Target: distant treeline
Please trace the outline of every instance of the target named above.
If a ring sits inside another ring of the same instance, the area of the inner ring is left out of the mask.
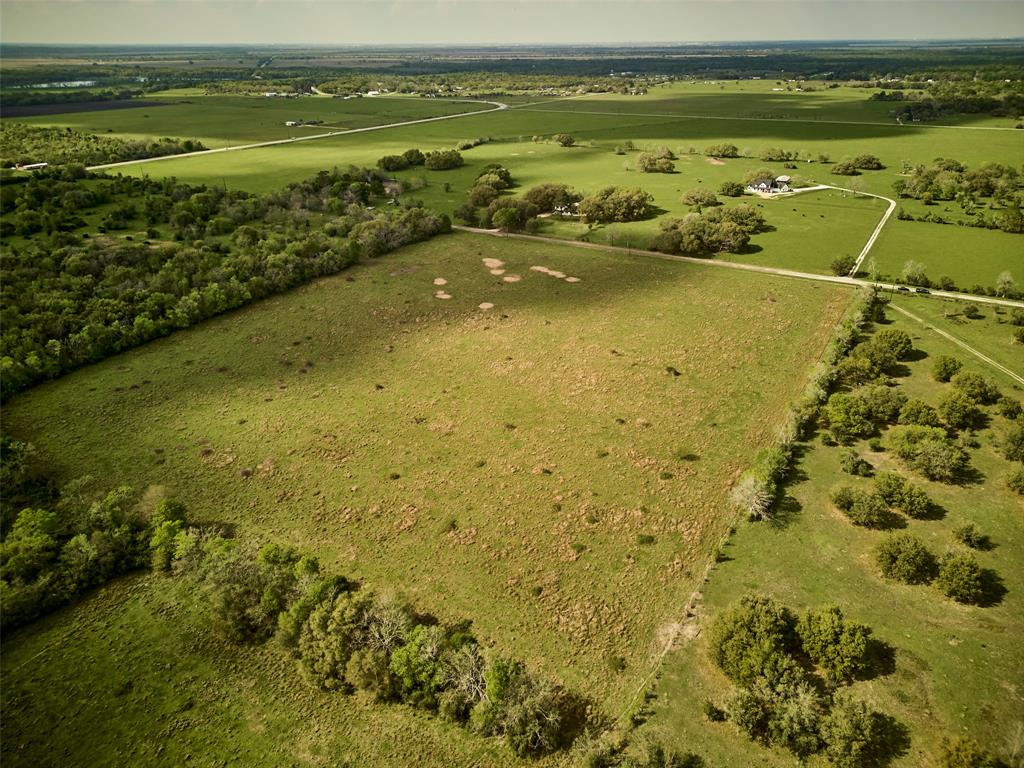
[[[0,395],[7,396],[24,388],[250,302],[280,292],[317,277],[338,272],[364,257],[373,257],[451,229],[448,218],[420,207],[371,210],[366,204],[385,193],[378,170],[323,171],[311,179],[262,196],[217,187],[191,186],[171,180],[97,177],[70,167],[0,188],[0,235],[26,239],[4,249],[0,319]],[[100,229],[108,233],[144,225],[153,240],[168,230],[173,241],[152,242],[75,233],[85,224],[82,215],[103,207]]]
[[[43,162],[53,165],[79,163],[90,166],[116,162],[179,154],[207,149],[200,141],[193,139],[162,138],[155,140],[139,140],[125,139],[76,131],[69,128],[51,128],[31,126],[17,122],[5,121],[0,127],[0,168],[10,168],[20,164]]]
[[[255,68],[250,54],[243,64],[237,50],[223,49],[221,57],[202,56],[209,66],[191,62],[186,68],[166,67],[155,50],[148,65],[59,63],[15,69],[5,73],[5,86],[24,86],[51,81],[97,80],[107,85],[146,78],[144,88],[205,84],[220,81],[284,81],[305,78],[321,83],[354,72],[376,78],[487,74],[515,76],[533,75],[604,78],[612,71],[628,78],[654,76],[714,78],[774,77],[872,81],[914,76],[923,80],[1021,79],[1024,68],[1024,46],[1015,43],[915,46],[891,44],[857,45],[788,42],[784,44],[568,48],[558,47],[465,49],[446,54],[433,49],[388,49],[383,67],[379,50],[332,52],[332,64],[315,61],[322,52],[273,52],[270,66]],[[146,52],[132,54],[135,60],[146,58]],[[340,55],[344,59],[340,68],[334,63]]]
[[[984,114],[1017,118],[1024,116],[1024,83],[1019,80],[1010,82],[996,81],[960,82],[950,81],[934,83],[921,82],[887,83],[889,89],[872,94],[870,100],[898,103],[892,115],[903,121],[928,121],[955,114]]]
[[[97,102],[129,100],[145,92],[139,89],[71,90],[50,88],[37,90],[5,90],[2,95],[2,108],[38,105],[63,104],[71,104],[85,102]]]

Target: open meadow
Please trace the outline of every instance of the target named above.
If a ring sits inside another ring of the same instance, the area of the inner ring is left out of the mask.
[[[479,636],[586,693],[606,716],[617,717],[652,665],[732,516],[726,497],[731,483],[768,439],[853,295],[846,289],[704,267],[460,233],[411,248],[220,318],[42,386],[11,401],[4,416],[10,429],[32,441],[64,480],[87,473],[111,483],[171,486],[199,520],[235,522],[242,533],[312,549],[340,571],[409,596],[419,609],[446,619],[471,618]]]
[[[249,96],[204,95],[200,93],[186,97],[158,94],[143,106],[18,118],[28,125],[65,128],[123,138],[152,140],[166,137],[197,139],[210,149],[267,141],[281,140],[337,130],[347,130],[493,108],[486,103],[443,99],[423,99],[411,97],[378,97],[347,100],[309,96],[294,98]],[[289,121],[320,121],[317,125],[285,126]]]

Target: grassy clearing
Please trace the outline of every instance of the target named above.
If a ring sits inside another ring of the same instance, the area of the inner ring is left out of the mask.
[[[944,276],[950,277],[959,288],[966,290],[974,285],[993,286],[1000,272],[1009,271],[1018,282],[1024,281],[1024,244],[1020,235],[991,230],[920,222],[900,221],[893,217],[881,234],[872,253],[880,274],[899,279],[905,263],[911,259],[925,264],[928,276],[933,282]]]
[[[744,524],[730,541],[704,592],[706,614],[712,616],[748,590],[766,591],[796,610],[838,603],[848,617],[869,624],[877,637],[895,647],[894,669],[872,680],[853,684],[853,693],[903,722],[910,730],[910,749],[894,766],[934,765],[942,734],[970,734],[1001,753],[1021,726],[1023,657],[1018,640],[1024,628],[1024,504],[1003,485],[1011,465],[997,453],[994,441],[1006,421],[997,416],[978,436],[980,446],[971,451],[971,462],[981,475],[980,481],[957,487],[929,482],[904,470],[889,453],[871,451],[863,441],[855,447],[880,471],[900,471],[926,490],[943,511],[939,520],[910,520],[906,530],[923,539],[939,555],[953,544],[952,529],[969,521],[991,536],[994,549],[977,553],[980,563],[998,573],[1006,590],[999,604],[982,608],[959,605],[943,597],[935,588],[887,583],[875,572],[870,550],[886,534],[855,527],[829,504],[828,495],[834,484],[869,485],[869,480],[856,480],[840,471],[840,449],[812,441],[797,465],[777,524]],[[700,709],[705,698],[721,704],[729,683],[709,660],[703,635],[669,656],[652,719],[643,729],[683,744],[703,743],[708,756],[723,765],[749,763],[755,754],[758,765],[791,766],[793,757],[754,746],[729,723],[708,723]],[[924,355],[910,363],[898,383],[907,395],[934,402],[947,385],[938,384],[929,376],[934,355],[955,355],[969,368],[1001,381],[1003,391],[1020,398],[1022,394],[981,363],[939,337],[921,332],[920,326],[890,310],[891,326],[908,331]]]
[[[106,586],[82,602],[5,639],[3,650],[4,710],[2,754],[5,765],[132,766],[182,765],[311,766],[477,765],[504,766],[517,763],[506,747],[405,707],[379,706],[362,697],[320,693],[303,684],[275,644],[242,647],[224,644],[210,635],[205,611],[182,583],[160,576],[125,578]],[[556,765],[559,758],[548,758],[537,765]]]
[[[202,518],[240,523],[243,531],[299,545],[374,586],[402,588],[420,608],[447,618],[473,617],[477,634],[594,697],[607,712],[617,713],[656,653],[660,628],[674,618],[731,517],[726,500],[729,485],[768,438],[851,296],[849,290],[702,267],[479,236],[454,235],[324,280],[44,385],[12,401],[5,415],[11,433],[32,440],[66,479],[87,472],[115,483],[171,485]],[[544,265],[581,280],[573,284],[529,269]],[[482,258],[501,259],[509,272],[491,276]],[[625,659],[625,672],[609,671],[609,659]]]
[[[293,99],[235,96],[210,96],[183,94],[189,98],[178,100],[163,97],[161,106],[31,117],[18,120],[31,125],[62,127],[128,138],[154,139],[166,136],[199,139],[210,149],[246,143],[283,139],[325,132],[332,129],[342,130],[466,112],[491,108],[487,104],[448,100],[399,97],[378,97],[346,100],[308,97]],[[322,120],[325,124],[317,126],[286,127],[284,122],[293,120]]]

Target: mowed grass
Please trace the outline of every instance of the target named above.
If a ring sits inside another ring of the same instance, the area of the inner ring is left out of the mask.
[[[121,109],[21,118],[17,121],[39,126],[64,127],[87,132],[127,138],[154,139],[168,137],[199,139],[209,148],[299,137],[335,130],[344,130],[488,109],[493,105],[477,102],[409,97],[372,97],[345,100],[322,97],[306,97],[291,99],[256,96],[211,96],[190,94],[188,98],[177,99],[163,98],[164,104]],[[322,120],[324,125],[287,127],[285,121]]]
[[[936,765],[942,735],[970,735],[1003,756],[1024,723],[1024,656],[1019,641],[1024,628],[1024,503],[1004,485],[1011,466],[995,448],[1006,420],[996,415],[978,437],[979,446],[971,451],[971,464],[979,473],[978,481],[959,486],[929,482],[905,469],[889,452],[872,452],[863,440],[854,447],[879,471],[898,471],[926,490],[942,510],[935,520],[909,520],[905,531],[919,537],[939,556],[954,545],[952,529],[971,521],[992,538],[993,549],[976,553],[982,566],[997,571],[1006,593],[991,607],[964,606],[947,599],[935,587],[899,585],[883,580],[875,569],[871,550],[887,533],[855,527],[830,505],[828,493],[838,483],[868,488],[871,481],[851,477],[840,470],[840,449],[813,440],[797,464],[776,524],[744,524],[731,539],[705,590],[701,622],[705,631],[713,617],[748,590],[768,593],[798,612],[832,603],[840,606],[847,617],[867,624],[894,649],[894,668],[871,680],[854,683],[851,694],[901,721],[909,730],[909,749],[893,766]],[[756,747],[730,723],[709,723],[700,710],[705,699],[722,704],[730,684],[709,659],[705,633],[668,656],[653,716],[643,730],[683,746],[700,743],[711,764],[785,766],[794,763],[789,753]],[[936,383],[929,375],[935,355],[948,354],[959,358],[966,368],[996,379],[1005,394],[1021,399],[1024,394],[1012,381],[952,344],[889,309],[890,326],[908,331],[923,356],[907,364],[907,374],[897,380],[905,394],[934,403],[948,386]]]
[[[944,276],[950,277],[960,289],[966,290],[975,285],[994,286],[1000,273],[1008,270],[1018,282],[1024,282],[1024,239],[1021,235],[992,230],[921,222],[899,221],[893,216],[878,239],[872,253],[880,274],[898,280],[907,261],[913,260],[925,264],[927,275],[933,282]]]
[[[732,515],[726,498],[732,482],[768,440],[852,296],[848,289],[705,267],[460,233],[436,240],[220,318],[30,391],[10,402],[5,415],[10,433],[32,441],[65,479],[88,473],[109,484],[168,485],[186,501],[197,519],[237,522],[242,533],[312,549],[340,571],[407,594],[419,608],[449,620],[471,618],[480,637],[593,697],[602,711],[618,714],[658,649],[659,628],[674,621]],[[581,280],[573,284],[529,269],[543,265]],[[506,275],[490,275],[483,257],[505,261]],[[435,299],[435,278],[444,278],[450,300]],[[609,671],[609,659],[625,659],[624,672]]]
[[[946,332],[1020,375],[1024,377],[1024,345],[1015,342],[1013,338],[1014,327],[1010,322],[1012,309],[981,303],[973,303],[978,309],[979,317],[969,318],[963,314],[965,305],[972,302],[942,299],[935,297],[901,296],[897,294],[892,299],[892,305],[905,309],[931,326]],[[935,332],[916,322],[910,322],[923,337],[938,337]],[[1003,375],[996,371],[992,371],[992,375]],[[1018,383],[1009,378],[1008,384]],[[966,354],[961,350],[960,355]]]
[[[375,705],[369,697],[318,692],[301,681],[293,664],[273,642],[260,646],[233,646],[212,636],[201,600],[177,580],[158,576],[126,577],[99,589],[78,604],[5,637],[2,658],[4,716],[0,752],[5,765],[31,767],[57,765],[73,767],[198,765],[293,766],[364,766],[383,768],[412,765],[446,768],[453,765],[510,766],[519,763],[501,742],[482,738],[407,707]],[[539,766],[565,765],[564,754],[538,761]]]

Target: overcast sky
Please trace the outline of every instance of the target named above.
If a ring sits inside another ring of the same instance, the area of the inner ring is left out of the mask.
[[[170,43],[333,44],[343,45],[418,44],[610,43],[824,39],[906,39],[1024,37],[1024,0],[630,0],[253,0],[1,0],[0,5],[0,37],[4,42],[152,44]]]

